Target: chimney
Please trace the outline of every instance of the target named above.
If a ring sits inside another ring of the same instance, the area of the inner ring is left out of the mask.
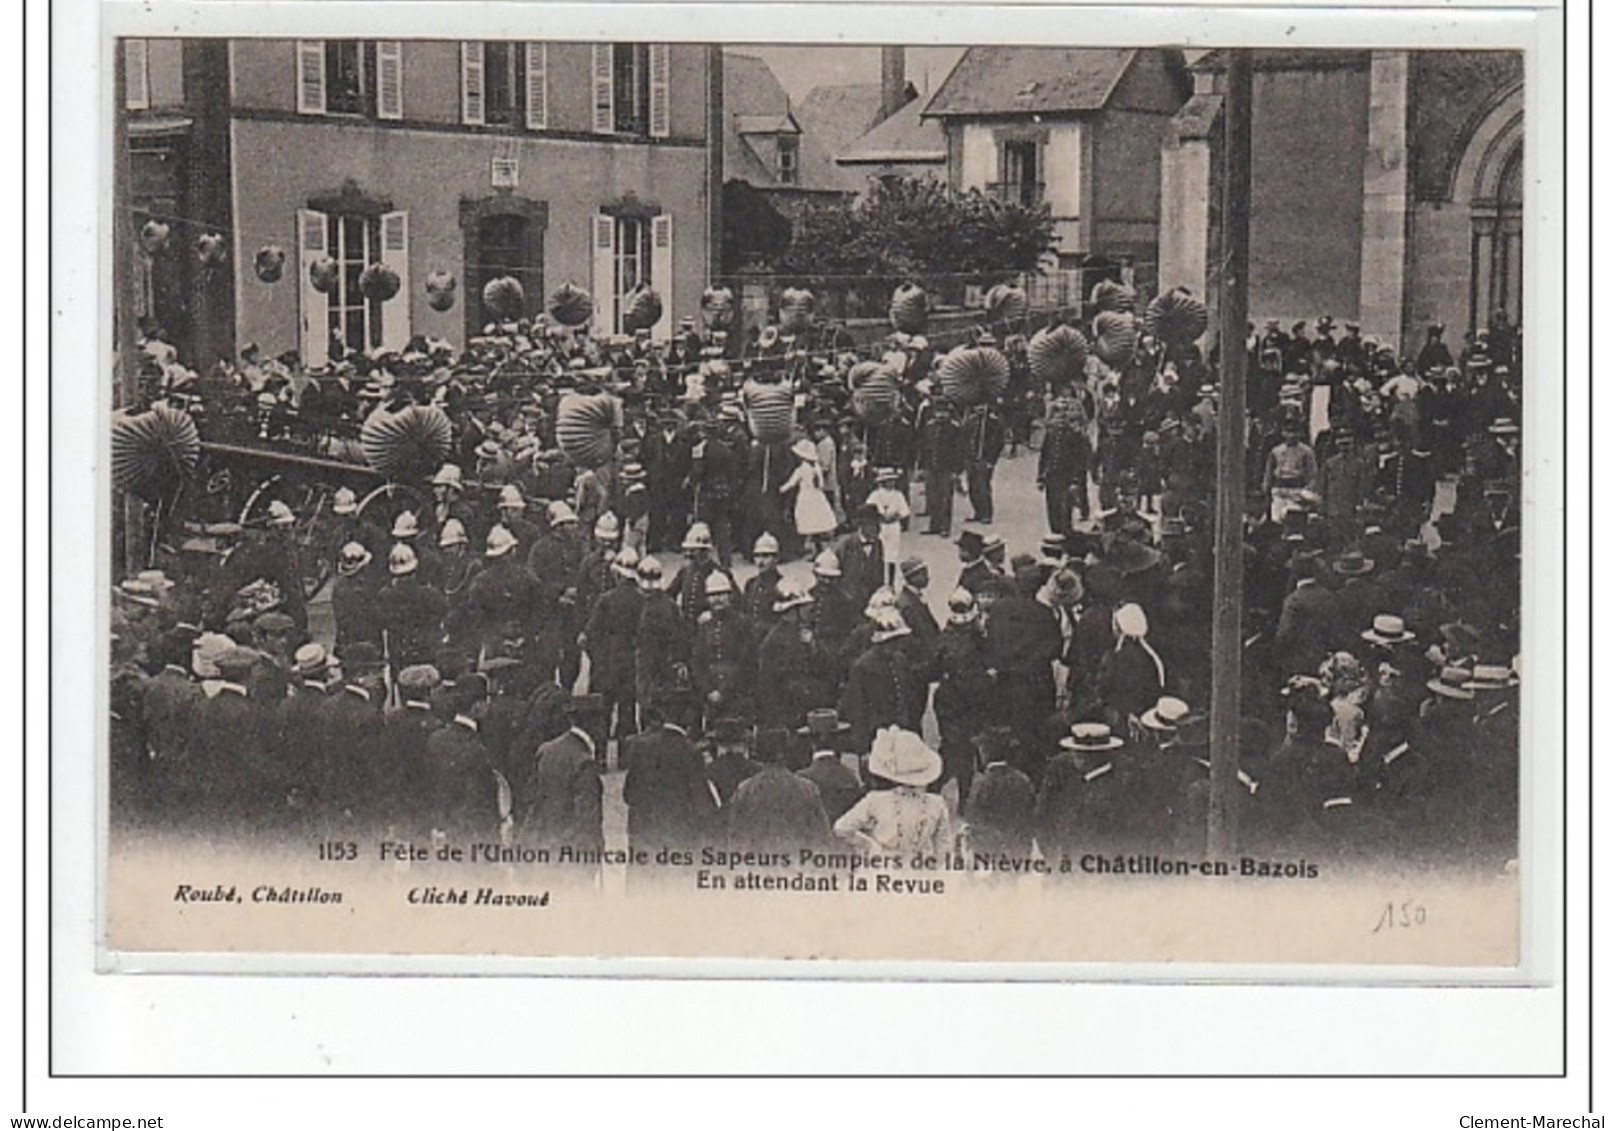
[[[901,46],[887,46],[881,48],[881,99],[879,121],[885,121],[906,104],[905,48]]]

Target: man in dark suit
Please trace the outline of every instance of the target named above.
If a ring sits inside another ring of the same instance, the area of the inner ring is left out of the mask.
[[[1295,587],[1283,601],[1273,643],[1274,666],[1279,675],[1313,674],[1332,646],[1332,636],[1339,621],[1335,595],[1320,582],[1328,567],[1318,555],[1301,555],[1291,564],[1296,577]]]
[[[579,723],[574,709],[567,732],[539,746],[527,781],[521,792],[525,809],[518,832],[522,843],[549,850],[553,864],[571,869],[578,880],[592,880],[598,873],[598,856],[604,844],[602,807],[603,787],[593,739]]]
[[[877,730],[884,727],[897,726],[918,732],[926,704],[927,690],[924,674],[916,670],[908,644],[912,632],[895,608],[881,608],[874,612],[875,629],[871,645],[853,662],[837,708],[852,725],[850,744],[855,751],[868,751]]]
[[[850,724],[843,722],[833,708],[811,710],[807,716],[807,726],[798,730],[798,735],[807,735],[813,747],[811,764],[796,773],[817,787],[825,814],[831,825],[853,806],[864,793],[864,788],[855,773],[843,763],[840,748],[845,736],[851,729]]]
[[[686,727],[694,710],[690,695],[677,692],[661,692],[645,708],[647,731],[624,740],[623,761],[626,771],[622,797],[628,808],[627,831],[629,847],[649,851],[653,857],[663,849],[692,853],[711,841],[718,800],[707,780],[705,764]]]
[[[424,750],[422,813],[431,831],[444,833],[451,843],[463,845],[473,842],[496,840],[511,818],[509,781],[496,768],[481,736],[481,724],[474,716],[487,684],[473,675],[458,681],[452,696],[455,709],[451,721],[427,734]]]
[[[728,842],[731,849],[796,854],[800,849],[827,844],[831,839],[830,826],[817,785],[791,772],[784,763],[789,741],[788,731],[774,728],[760,731],[757,740],[757,756],[763,767],[738,785],[727,813]]]
[[[979,599],[983,592],[998,574],[984,558],[985,538],[978,530],[964,530],[956,541],[961,568],[956,587],[964,589]]]
[[[1008,727],[991,727],[980,736],[977,746],[987,765],[971,787],[961,809],[968,826],[970,852],[996,856],[1001,854],[1018,859],[1028,857],[1032,844],[1036,797],[1035,787],[1030,778],[1011,764],[1011,754],[1016,741],[1013,733]]]
[[[849,593],[857,607],[862,608],[874,591],[885,584],[886,565],[879,535],[881,520],[878,509],[865,504],[856,511],[856,530],[836,541],[833,549],[842,574],[842,587]]]

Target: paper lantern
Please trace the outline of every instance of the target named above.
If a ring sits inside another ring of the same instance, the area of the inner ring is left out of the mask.
[[[555,438],[567,460],[575,466],[585,468],[597,468],[609,462],[615,453],[616,441],[615,433],[622,425],[621,405],[617,398],[607,393],[587,394],[570,392],[562,396],[556,410]]]
[[[892,297],[889,312],[890,322],[894,329],[902,333],[913,334],[923,333],[927,325],[930,306],[929,295],[918,285],[905,283],[896,289]]]
[[[642,284],[625,297],[625,308],[623,312],[622,321],[625,332],[632,333],[650,329],[660,322],[663,314],[663,305],[660,297],[654,289]]]
[[[425,282],[428,304],[433,310],[441,312],[451,309],[454,303],[457,284],[456,277],[443,270],[435,270],[428,274]]]
[[[521,318],[525,308],[525,291],[519,280],[507,275],[489,280],[483,287],[482,298],[484,307],[498,321],[511,321]]]
[[[1143,327],[1145,331],[1170,346],[1183,347],[1190,345],[1204,335],[1208,326],[1208,310],[1187,288],[1179,287],[1155,298],[1147,307],[1143,319]]]
[[[1029,302],[1025,291],[1018,287],[1005,284],[997,284],[988,290],[983,304],[988,323],[1014,323],[1024,319],[1029,309]]]
[[[1071,326],[1061,325],[1037,331],[1028,344],[1028,360],[1033,374],[1041,381],[1052,384],[1070,382],[1082,379],[1090,345],[1080,331]]]
[[[1103,363],[1114,369],[1122,369],[1131,365],[1135,357],[1138,334],[1137,320],[1130,312],[1101,311],[1094,319],[1094,351]]]
[[[308,270],[311,285],[318,293],[329,294],[335,290],[341,268],[336,260],[328,256],[321,256],[311,261]]]
[[[155,220],[148,220],[141,227],[139,237],[142,248],[148,255],[156,255],[165,248],[170,235],[170,226],[166,223]]]
[[[701,311],[704,323],[709,330],[727,330],[733,323],[735,307],[734,293],[727,287],[707,287],[703,293],[701,300]]]
[[[786,288],[782,294],[780,302],[780,326],[784,333],[797,334],[805,331],[811,326],[815,304],[815,298],[812,292],[806,289]]]
[[[593,301],[588,292],[567,281],[557,288],[550,296],[547,307],[549,315],[560,325],[570,327],[582,326],[590,320],[594,311]]]
[[[1135,308],[1136,295],[1132,289],[1118,282],[1106,279],[1096,284],[1090,294],[1090,304],[1100,312],[1131,313]]]
[[[205,267],[213,267],[223,264],[227,257],[227,246],[224,236],[218,233],[204,233],[196,239],[195,252],[198,262]]]
[[[396,296],[401,286],[401,281],[397,271],[383,261],[368,265],[361,273],[359,279],[359,288],[362,295],[369,300],[385,302]]]
[[[747,380],[739,393],[752,436],[763,443],[776,443],[789,439],[794,422],[795,400],[791,387],[785,383],[770,383]]]
[[[866,362],[854,366],[848,378],[852,388],[851,406],[854,417],[866,425],[880,426],[895,418],[900,402],[899,378],[895,372],[883,365]]]
[[[944,395],[956,404],[967,405],[978,404],[1001,396],[1007,388],[1009,376],[1009,362],[1003,353],[992,347],[960,347],[943,356],[938,369],[938,378]]]
[[[111,462],[111,476],[115,487],[150,501],[156,501],[170,496],[195,468],[201,453],[201,440],[194,421],[187,413],[165,406],[158,406],[146,412],[134,415],[119,413],[113,416]]]
[[[257,252],[254,261],[255,274],[261,282],[271,284],[279,281],[283,274],[286,257],[284,250],[277,245],[266,245]]]
[[[410,405],[397,412],[379,410],[366,419],[361,427],[360,445],[366,460],[378,473],[399,481],[422,480],[433,474],[452,451],[453,430],[448,416],[437,406]]]

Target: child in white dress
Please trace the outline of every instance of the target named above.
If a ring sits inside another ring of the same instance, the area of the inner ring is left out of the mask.
[[[817,446],[811,440],[802,439],[793,444],[791,451],[798,459],[798,465],[779,489],[782,494],[792,491],[796,492],[794,519],[796,530],[809,547],[809,556],[817,555],[822,537],[834,532],[838,523],[824,488],[824,473],[819,463]]]

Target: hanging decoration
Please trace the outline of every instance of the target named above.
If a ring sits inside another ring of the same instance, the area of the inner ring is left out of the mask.
[[[708,330],[728,330],[733,324],[735,305],[735,299],[732,290],[727,287],[707,287],[703,293],[701,300],[701,311],[704,322]]]
[[[1028,361],[1033,374],[1041,381],[1051,384],[1068,383],[1082,379],[1089,351],[1089,344],[1086,337],[1074,327],[1062,325],[1040,330],[1028,342]]]
[[[590,293],[570,282],[564,282],[550,296],[547,307],[549,315],[562,326],[577,327],[586,324],[594,314],[594,305]],[[507,281],[519,288],[519,284],[513,278]],[[488,301],[487,288],[485,288],[484,301]],[[502,280],[494,280],[490,287]]]
[[[432,405],[410,405],[396,412],[378,410],[365,419],[360,432],[360,445],[366,460],[374,470],[396,481],[422,480],[433,474],[453,449],[453,429],[449,418],[442,409]]]
[[[198,262],[204,267],[210,268],[222,265],[227,260],[227,246],[224,236],[218,233],[206,232],[199,236],[195,243],[195,252]]]
[[[111,475],[114,486],[151,502],[157,502],[171,496],[196,467],[201,453],[201,440],[195,422],[189,414],[166,406],[158,406],[139,414],[115,413],[112,424]]]
[[[165,249],[171,232],[170,226],[166,223],[153,219],[145,222],[140,229],[139,238],[142,249],[149,256],[155,256]]]
[[[359,279],[359,289],[366,299],[373,301],[387,302],[397,295],[401,286],[401,281],[397,271],[383,261],[369,264],[361,273]]]
[[[317,292],[329,295],[336,289],[340,268],[336,260],[329,256],[321,256],[310,261],[308,271],[311,285]]]
[[[443,270],[434,270],[427,275],[425,282],[425,289],[431,309],[441,312],[448,311],[454,305],[457,282],[454,276]]]
[[[780,303],[780,325],[783,332],[789,334],[799,334],[810,328],[815,308],[815,296],[809,289],[785,288],[781,296]]]
[[[889,320],[895,331],[912,335],[923,333],[927,326],[930,309],[930,301],[927,292],[916,284],[904,283],[894,290],[890,305]]]
[[[284,250],[277,245],[270,244],[260,248],[255,257],[254,266],[256,276],[262,283],[271,284],[278,282],[283,274],[286,257]]]
[[[649,330],[659,322],[663,315],[663,306],[659,294],[648,285],[642,284],[625,297],[625,307],[622,318],[623,327],[626,333],[635,333],[641,330]]]

